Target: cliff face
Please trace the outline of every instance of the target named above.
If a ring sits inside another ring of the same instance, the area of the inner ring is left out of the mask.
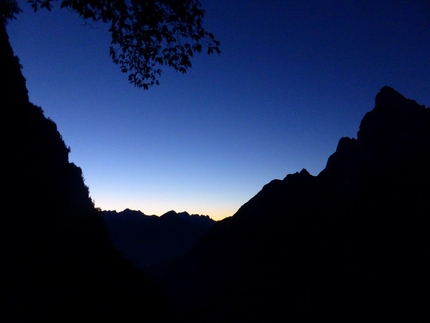
[[[56,321],[87,318],[99,319],[112,318],[127,322],[132,321],[145,310],[148,320],[162,321],[171,315],[159,294],[142,273],[137,271],[116,252],[109,242],[101,213],[95,210],[82,177],[81,169],[67,160],[69,151],[57,130],[55,123],[44,116],[42,109],[30,103],[19,61],[11,49],[5,27],[0,23],[0,126],[1,172],[1,198],[0,253],[2,265],[0,269],[0,320],[5,322]]]
[[[219,222],[199,242],[191,252],[166,268],[164,274],[155,273],[164,291],[175,303],[186,321],[207,322],[251,321],[256,322],[279,321],[310,321],[361,322],[366,320],[379,321],[424,322],[430,320],[429,301],[430,242],[428,232],[430,226],[430,111],[388,87],[383,87],[376,97],[374,109],[366,114],[361,123],[357,138],[341,138],[335,153],[329,158],[325,169],[317,176],[312,176],[305,170],[268,183],[232,217]]]

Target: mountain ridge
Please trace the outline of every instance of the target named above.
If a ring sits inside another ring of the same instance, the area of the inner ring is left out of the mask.
[[[137,267],[145,267],[154,264],[158,262],[170,260],[183,254],[191,248],[197,241],[202,236],[212,227],[215,222],[207,216],[192,214],[185,212],[178,213],[172,210],[160,216],[152,215],[146,215],[140,211],[135,211],[126,209],[121,212],[111,211],[103,211],[105,221],[111,241],[124,255],[128,259],[134,263]]]
[[[196,245],[189,253],[163,268],[148,272],[158,281],[164,292],[187,322],[222,322],[244,321],[261,322],[287,320],[302,322],[325,319],[337,322],[361,322],[368,319],[384,321],[422,322],[430,319],[428,307],[430,282],[427,273],[430,269],[430,241],[427,233],[430,226],[430,205],[428,197],[430,193],[430,110],[405,97],[390,87],[383,87],[377,95],[374,108],[363,117],[356,139],[341,138],[334,154],[329,157],[325,169],[316,176],[310,175],[306,170],[288,175],[282,180],[274,180],[267,184],[231,217],[218,222]]]

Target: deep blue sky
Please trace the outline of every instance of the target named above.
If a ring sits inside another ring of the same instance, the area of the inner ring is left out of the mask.
[[[221,41],[222,55],[202,55],[194,57],[192,69],[185,75],[164,69],[159,86],[146,91],[133,87],[110,59],[108,52],[110,37],[105,26],[86,27],[77,15],[57,7],[51,13],[43,11],[33,13],[26,1],[19,1],[24,12],[7,26],[14,51],[20,58],[32,102],[42,107],[46,115],[55,121],[66,143],[72,149],[70,160],[82,168],[91,195],[98,207],[120,211],[126,208],[137,209],[147,214],[162,214],[171,209],[209,215],[215,219],[233,215],[238,208],[258,192],[265,183],[305,168],[316,176],[325,166],[327,159],[335,150],[338,140],[343,136],[355,137],[363,114],[373,108],[375,95],[383,85],[389,85],[419,103],[430,107],[430,4],[428,0],[299,1],[227,0],[201,0],[206,13],[205,27]]]

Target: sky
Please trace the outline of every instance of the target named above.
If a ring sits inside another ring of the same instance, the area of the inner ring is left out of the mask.
[[[147,91],[132,86],[109,57],[110,35],[104,25],[86,25],[77,14],[55,6],[53,10],[34,13],[26,0],[18,0],[23,12],[7,26],[11,44],[23,67],[31,102],[41,107],[47,116],[55,122],[67,146],[71,148],[70,160],[82,168],[85,181],[96,206],[104,210],[121,210],[128,208],[148,214],[161,215],[170,210],[208,215],[216,220],[232,215],[267,183],[305,168],[314,176],[324,169],[328,158],[335,150],[339,139],[346,136],[355,138],[362,116],[373,108],[375,96],[381,87],[388,85],[424,106],[430,107],[430,2],[426,0],[364,0],[360,1],[320,0],[201,0],[202,7],[206,10],[204,25],[221,43],[221,55],[198,55],[193,57],[191,69],[184,75],[164,68],[159,85]]]

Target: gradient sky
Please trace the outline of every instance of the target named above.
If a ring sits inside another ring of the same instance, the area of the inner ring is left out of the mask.
[[[193,67],[184,75],[165,69],[159,85],[147,91],[133,87],[109,58],[110,35],[104,25],[86,26],[76,14],[56,6],[52,12],[42,11],[34,13],[24,0],[19,2],[24,12],[8,25],[9,36],[16,55],[20,57],[31,101],[44,109],[45,115],[55,121],[67,145],[71,147],[70,160],[81,167],[95,205],[103,209],[120,211],[128,208],[159,215],[171,210],[208,215],[217,220],[232,215],[268,182],[305,168],[315,176],[324,168],[328,157],[335,151],[338,140],[344,136],[355,137],[362,117],[373,108],[375,95],[383,85],[389,85],[419,103],[430,107],[430,2],[426,0],[365,0],[361,1],[281,0],[201,0],[206,13],[205,27],[221,41],[221,55],[199,55],[193,58]]]

